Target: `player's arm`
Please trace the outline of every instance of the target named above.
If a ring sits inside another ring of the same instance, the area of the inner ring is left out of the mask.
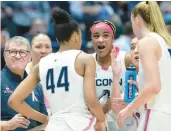
[[[33,109],[27,104],[23,101],[31,94],[32,91],[37,85],[39,81],[39,65],[36,65],[32,70],[28,76],[20,83],[14,92],[13,92],[8,101],[9,106],[17,112],[18,112],[24,116],[25,116],[34,120],[38,121],[42,123],[47,123],[48,117],[45,115]]]
[[[94,56],[88,55],[85,61],[84,60],[85,65],[84,82],[84,87],[85,99],[89,109],[90,109],[90,110],[94,115],[97,119],[99,121],[105,121],[105,116],[102,109],[98,99],[96,95],[95,84],[95,74],[96,68],[95,61],[93,57]]]
[[[156,43],[157,41],[153,38],[146,38],[142,40],[141,40],[138,45],[138,49],[140,56],[141,60],[145,75],[145,86],[143,89],[136,98],[129,106],[128,104],[128,108],[132,110],[135,110],[152,100],[154,96],[158,94],[160,92],[161,86],[160,76],[158,64],[158,60],[160,59],[161,55],[161,48],[158,43],[157,45]],[[159,51],[160,53],[157,52]]]
[[[102,108],[104,113],[106,114],[107,113],[111,110],[111,102],[109,97],[106,103],[103,108]]]
[[[120,110],[116,105],[116,104],[113,103],[113,99],[116,98],[121,98],[120,83],[119,85],[121,70],[122,70],[121,61],[120,62],[117,58],[117,52],[115,48],[113,48],[111,54],[112,71],[113,75],[113,82],[112,86],[111,101],[111,108],[113,112],[117,115],[118,114]]]
[[[117,115],[120,111],[122,109],[118,108],[118,106],[117,105],[113,103],[114,98],[118,98],[116,99],[121,98],[120,86],[119,82],[120,78],[120,76],[114,76],[113,79],[112,89],[111,102],[111,108],[113,112]],[[118,105],[121,103],[117,103]]]

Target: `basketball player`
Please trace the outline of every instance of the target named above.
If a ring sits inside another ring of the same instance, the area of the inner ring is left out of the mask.
[[[94,129],[93,125],[94,115],[96,118],[96,122],[95,129],[101,131],[105,131],[105,116],[96,96],[95,89],[95,81],[94,77],[95,73],[95,63],[94,58],[90,55],[84,53],[79,50],[82,42],[81,37],[81,31],[76,21],[71,18],[68,13],[61,9],[55,8],[52,13],[52,15],[55,25],[55,29],[57,40],[60,44],[60,48],[57,53],[53,53],[41,59],[39,64],[33,67],[29,75],[18,87],[12,95],[9,101],[9,105],[16,111],[27,117],[31,118],[40,122],[47,124],[46,131],[93,131]],[[30,108],[27,104],[22,101],[28,96],[39,81],[39,78],[42,85],[45,95],[48,100],[52,114],[48,122],[48,117]]]
[[[128,118],[132,113],[135,110],[143,106],[145,107],[141,114],[140,124],[137,131],[166,131],[171,130],[171,123],[170,125],[171,117],[171,104],[170,100],[171,98],[170,91],[171,79],[170,81],[171,75],[171,61],[170,56],[168,51],[168,47],[171,47],[171,39],[165,25],[161,12],[157,3],[153,1],[147,2],[141,2],[135,6],[132,12],[131,19],[133,30],[137,38],[140,40],[138,44],[138,51],[140,55],[139,70],[138,76],[138,80],[140,91],[140,93],[132,103],[122,110],[120,112],[117,118],[118,125],[121,127],[124,120]]]
[[[139,54],[137,50],[137,45],[139,41],[136,37],[132,39],[131,42],[130,48],[131,47],[130,49],[132,50],[130,51],[131,59],[132,63],[135,65],[137,74],[138,74],[138,70],[139,66],[138,68],[139,62]]]
[[[124,102],[124,92],[123,94],[120,90],[119,78],[120,80],[120,74],[122,74],[122,66],[120,62],[115,62],[120,60],[117,59],[116,51],[115,48],[113,48],[111,53],[112,69],[113,75],[115,79],[113,79],[113,87],[111,95],[112,99],[111,104],[113,113],[114,112],[117,116],[119,112],[128,105],[128,104]],[[137,74],[138,74],[139,55],[137,51],[137,45],[139,41],[137,38],[133,38],[131,41],[131,50],[130,52],[132,63],[135,65]],[[137,127],[138,127],[140,114],[138,113],[140,112],[135,112],[133,115],[134,119],[135,117]],[[136,95],[138,95],[139,89],[137,85],[137,81],[129,80],[130,85],[131,84],[135,84],[137,89],[137,91]]]
[[[112,82],[114,78],[113,79],[113,75],[111,65],[111,57],[110,55],[112,47],[113,49],[113,44],[115,32],[115,27],[111,22],[104,20],[106,21],[101,21],[95,22],[91,28],[91,33],[92,41],[95,51],[97,52],[92,55],[95,57],[96,63],[96,73],[95,77],[96,81],[96,94],[98,97],[102,94],[103,90],[109,90],[111,93],[112,86]],[[108,113],[107,118],[107,127],[109,131],[115,130],[126,131],[136,131],[137,127],[134,117],[130,118],[125,127],[121,129],[117,129],[116,121],[115,116],[112,112],[111,109],[110,103],[110,99],[108,99],[108,101],[104,107],[103,108],[104,113]],[[121,76],[120,81],[121,87],[122,85],[121,91],[123,91],[123,82],[125,69],[128,64],[129,66],[129,64],[131,60],[129,54],[125,52],[120,51],[118,55],[118,57],[121,61],[122,65],[122,69],[123,73]]]

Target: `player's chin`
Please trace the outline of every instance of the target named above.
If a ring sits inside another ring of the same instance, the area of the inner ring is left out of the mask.
[[[137,59],[135,60],[134,58],[133,63],[135,66],[136,67],[138,67],[139,63],[139,60]]]
[[[106,57],[108,54],[109,53],[105,50],[99,50],[98,53],[99,56],[102,57]]]
[[[137,69],[139,65],[139,62],[135,62],[135,64],[134,64]]]
[[[99,57],[105,57],[106,55],[106,53],[104,52],[100,52],[98,53]]]

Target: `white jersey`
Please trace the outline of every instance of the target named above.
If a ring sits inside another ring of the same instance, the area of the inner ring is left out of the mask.
[[[95,77],[96,83],[96,95],[99,97],[102,93],[103,90],[107,90],[111,91],[112,87],[113,75],[112,71],[112,67],[110,66],[109,65],[108,69],[106,69],[100,66],[97,61],[96,62],[96,73]],[[122,51],[120,51],[118,55],[117,59],[121,60],[122,70],[120,82],[121,87],[122,87],[121,91],[123,92],[124,80],[125,80],[124,78],[126,69],[125,64],[125,58],[126,52]],[[96,60],[96,53],[93,54],[93,55],[95,59]]]
[[[160,93],[156,96],[155,97],[152,101],[148,103],[147,108],[150,109],[159,111],[164,112],[170,114],[171,114],[171,93],[170,95],[171,89],[171,60],[169,52],[164,39],[159,35],[155,33],[149,33],[148,37],[152,37],[156,39],[160,45],[162,52],[162,54],[160,60],[158,61],[159,73],[160,73],[161,87]],[[143,68],[140,60],[139,64],[139,68],[138,79],[140,90],[141,91],[145,84],[145,76]]]
[[[96,53],[93,54],[93,55],[96,61],[96,74],[95,78],[96,82],[96,95],[99,97],[102,93],[103,90],[109,90],[111,94],[112,88],[112,82],[113,78],[112,67],[110,66],[106,69],[100,66],[97,61],[96,58]],[[110,131],[136,131],[138,122],[137,124],[136,119],[138,118],[134,119],[134,117],[129,117],[129,119],[128,120],[124,122],[124,127],[120,129],[119,128],[117,125],[116,118],[115,114],[111,111],[110,110],[106,116],[107,118],[107,130]],[[117,57],[118,60],[121,60],[122,70],[120,78],[121,92],[124,92],[125,73],[126,69],[125,64],[125,58],[126,52],[122,51],[120,51]]]
[[[39,72],[40,78],[44,93],[49,103],[51,112],[52,112],[52,116],[50,118],[48,125],[46,129],[48,131],[54,130],[63,131],[74,131],[83,130],[86,128],[90,130],[95,130],[92,127],[93,117],[88,108],[86,105],[84,98],[83,81],[83,77],[82,77],[76,73],[74,65],[75,65],[75,61],[77,57],[81,51],[79,50],[72,50],[68,51],[53,53],[41,59],[39,65]]]

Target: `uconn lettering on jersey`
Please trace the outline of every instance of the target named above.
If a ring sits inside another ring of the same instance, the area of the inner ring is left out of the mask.
[[[96,79],[96,86],[112,86],[112,79]],[[119,82],[122,87],[122,79],[120,79],[120,82]]]

